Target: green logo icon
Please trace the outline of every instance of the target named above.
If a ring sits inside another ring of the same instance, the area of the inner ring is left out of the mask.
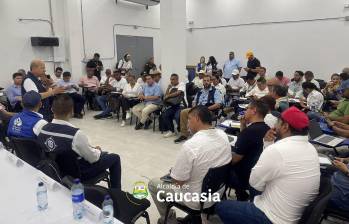
[[[134,184],[133,192],[133,196],[138,199],[142,199],[147,197],[148,195],[147,185],[143,181],[139,181]]]

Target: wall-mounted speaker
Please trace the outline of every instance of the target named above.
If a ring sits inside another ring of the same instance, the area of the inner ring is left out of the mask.
[[[31,37],[31,45],[34,46],[59,46],[59,38],[55,37]]]

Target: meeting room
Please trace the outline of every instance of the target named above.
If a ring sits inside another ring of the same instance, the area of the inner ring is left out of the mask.
[[[0,13],[2,74],[0,78],[0,178],[0,224],[123,224],[349,224],[349,68],[348,51],[349,0],[93,0],[0,0]]]

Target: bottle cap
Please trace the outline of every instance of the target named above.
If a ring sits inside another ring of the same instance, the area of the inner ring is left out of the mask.
[[[40,186],[44,186],[44,183],[43,182],[39,182],[38,185],[38,186],[42,187]]]
[[[75,178],[77,179],[74,179],[74,184],[79,184],[80,183],[80,179],[79,178]]]
[[[105,200],[107,200],[111,199],[110,195],[105,195]]]

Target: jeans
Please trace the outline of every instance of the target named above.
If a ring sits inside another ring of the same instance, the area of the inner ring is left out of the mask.
[[[83,108],[86,100],[85,99],[83,96],[77,93],[70,93],[69,95],[72,99],[74,103],[74,114],[81,114]]]
[[[174,119],[175,119],[177,123],[177,125],[179,125],[179,121],[180,113],[181,110],[180,105],[176,105],[168,108],[162,113],[162,119],[164,126],[164,130],[162,131],[169,131],[174,132],[173,118]]]
[[[102,109],[102,113],[99,115],[106,115],[111,113],[112,111],[111,107],[108,106],[108,96],[106,95],[101,95],[103,96],[98,96],[96,99],[96,100],[98,104],[101,108]]]
[[[309,119],[309,120],[313,120],[320,121],[320,120],[322,117],[322,116],[319,112],[309,111],[308,113],[307,111],[307,115]]]
[[[272,223],[265,214],[252,203],[250,202],[243,202],[237,201],[228,200],[220,202],[216,206],[216,212],[224,223],[227,224],[272,224]]]
[[[109,169],[111,186],[113,188],[121,189],[121,164],[119,155],[111,153],[102,152],[100,156],[100,159],[96,162],[91,164],[83,163],[80,166],[81,171],[83,180],[87,180],[96,177],[107,169]]]

